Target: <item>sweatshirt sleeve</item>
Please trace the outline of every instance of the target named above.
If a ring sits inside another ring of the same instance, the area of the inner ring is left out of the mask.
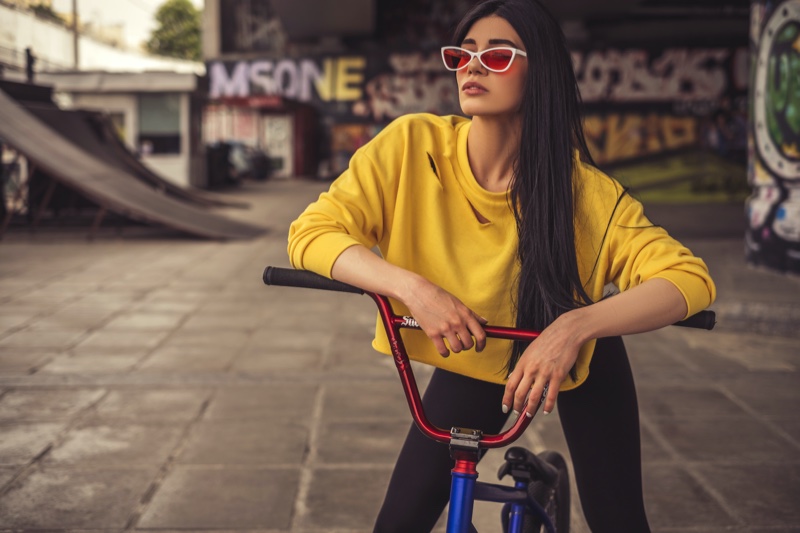
[[[609,229],[608,242],[609,280],[614,282],[621,292],[650,279],[661,278],[668,280],[676,286],[686,300],[688,311],[686,317],[690,316],[708,307],[716,297],[715,285],[703,260],[693,255],[691,251],[669,235],[662,227],[653,225],[646,217],[641,203],[623,191]]]
[[[288,242],[288,251],[290,262],[294,268],[310,270],[330,278],[333,264],[344,250],[354,245],[360,244],[370,248],[379,242],[384,230],[385,211],[384,206],[385,184],[378,167],[368,153],[368,143],[353,155],[348,169],[334,181],[328,191],[321,194],[317,201],[309,205],[299,217],[291,224]]]

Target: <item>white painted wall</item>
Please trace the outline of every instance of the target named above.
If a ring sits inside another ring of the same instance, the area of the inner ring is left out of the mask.
[[[25,63],[24,52],[27,47],[31,47],[37,60],[35,67],[37,71],[74,69],[73,36],[69,29],[54,23],[37,18],[33,13],[21,10],[11,6],[0,5],[0,62],[23,68]],[[85,36],[79,36],[79,70],[133,71],[154,70],[164,70],[202,74],[205,70],[203,63],[147,55],[138,51],[118,49]]]

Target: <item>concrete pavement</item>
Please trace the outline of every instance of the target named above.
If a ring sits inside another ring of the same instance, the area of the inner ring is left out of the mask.
[[[209,242],[179,238],[161,231],[129,228],[105,233],[88,243],[82,230],[15,232],[0,243],[0,531],[174,531],[352,533],[369,531],[410,417],[389,358],[373,353],[369,345],[375,310],[368,299],[352,295],[261,286],[260,275],[265,264],[287,266],[285,242],[289,222],[327,185],[315,181],[268,181],[229,193],[253,202],[253,210],[230,214],[270,225],[270,234],[251,242]],[[719,287],[719,327],[714,333],[673,328],[627,338],[640,396],[646,499],[653,529],[665,532],[800,532],[800,393],[798,340],[800,281],[743,266],[739,221],[719,221],[720,231],[692,231],[675,210],[663,210],[652,218],[675,231],[708,262]],[[538,417],[521,440],[528,448],[566,451],[556,416]],[[497,531],[497,507],[478,503],[475,520],[480,531]],[[494,452],[480,465],[481,479],[494,481],[501,453]],[[586,531],[575,497],[574,531]],[[419,366],[418,377],[424,383],[430,370]]]

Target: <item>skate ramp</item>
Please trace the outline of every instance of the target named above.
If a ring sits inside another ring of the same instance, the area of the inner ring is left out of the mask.
[[[203,207],[249,207],[244,203],[231,201],[220,196],[191,187],[183,187],[173,183],[154,172],[139,160],[118,137],[108,117],[102,113],[82,110],[63,110],[52,104],[40,102],[21,102],[22,107],[67,139],[108,164],[130,174],[157,191],[177,199]]]
[[[161,193],[117,164],[112,163],[109,156],[99,156],[96,150],[86,150],[86,140],[79,135],[66,137],[47,125],[0,89],[0,137],[8,144],[23,154],[40,169],[62,184],[79,192],[98,205],[112,212],[135,221],[164,226],[201,237],[219,239],[253,238],[263,233],[265,228],[242,222],[211,212],[206,209]]]

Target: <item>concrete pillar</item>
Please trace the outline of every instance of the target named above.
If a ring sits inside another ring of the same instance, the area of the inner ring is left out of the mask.
[[[753,192],[747,201],[749,228],[746,235],[746,258],[749,263],[784,272],[800,275],[800,0],[754,0],[751,5],[751,27],[750,36],[752,59],[750,98],[749,164],[748,175]]]

